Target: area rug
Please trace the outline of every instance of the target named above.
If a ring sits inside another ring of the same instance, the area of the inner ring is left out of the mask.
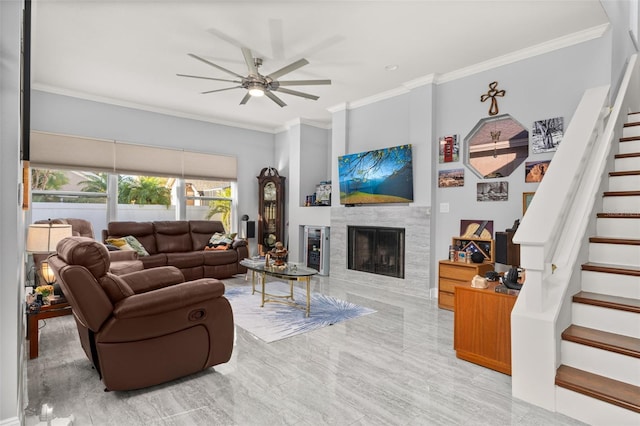
[[[233,310],[235,324],[262,340],[269,343],[315,330],[347,320],[376,312],[374,310],[318,293],[311,293],[311,310],[310,317],[306,318],[304,310],[279,303],[267,303],[261,308],[261,295],[258,291],[252,296],[250,287],[226,287],[225,296],[230,302]],[[282,282],[268,282],[266,291],[271,294],[289,294],[289,285]],[[294,297],[297,303],[303,306],[306,300],[306,291],[300,288],[294,287]]]

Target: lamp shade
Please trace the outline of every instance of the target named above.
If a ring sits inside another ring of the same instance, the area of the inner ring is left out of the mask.
[[[68,224],[31,224],[28,229],[26,245],[26,251],[32,253],[48,253],[55,252],[58,242],[67,237],[72,236],[72,227]]]

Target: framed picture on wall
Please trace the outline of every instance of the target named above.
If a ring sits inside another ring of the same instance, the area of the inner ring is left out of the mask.
[[[522,197],[522,211],[523,215],[524,215],[534,196],[535,192],[523,192]]]
[[[508,181],[501,181],[497,182],[481,182],[477,183],[477,201],[508,201]]]
[[[563,117],[558,117],[536,121],[535,121],[532,127],[531,138],[532,151],[534,154],[555,151],[563,138]]]
[[[442,163],[455,162],[459,161],[459,139],[458,135],[447,135],[439,138],[439,162]]]
[[[525,165],[525,183],[536,183],[541,182],[549,167],[551,160],[546,160],[542,161],[526,162]]]
[[[438,175],[438,187],[442,188],[453,187],[460,187],[464,186],[464,168],[459,169],[439,170]]]

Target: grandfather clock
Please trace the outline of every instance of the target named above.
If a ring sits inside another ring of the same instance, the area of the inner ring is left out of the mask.
[[[261,254],[272,249],[277,241],[284,242],[284,185],[285,177],[281,177],[276,169],[271,167],[267,167],[262,169],[258,177],[259,207],[258,234],[258,243]]]

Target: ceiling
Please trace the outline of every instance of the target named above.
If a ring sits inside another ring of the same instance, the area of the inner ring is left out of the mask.
[[[329,126],[331,118],[330,110],[341,105],[353,105],[434,76],[451,75],[505,55],[512,55],[535,46],[589,33],[607,23],[608,19],[599,1],[590,0],[430,1],[297,1],[81,0],[33,0],[32,25],[32,88],[67,95],[225,124],[273,132],[298,119]],[[201,92],[235,86],[233,83],[178,77],[177,73],[228,79],[233,77],[187,55],[192,53],[242,75],[248,72],[240,48],[245,46],[265,62],[259,71],[265,75],[301,58],[307,58],[309,64],[286,75],[285,80],[332,79],[332,85],[291,87],[320,97],[315,101],[286,94],[277,94],[287,105],[283,109],[266,97],[252,99],[245,105],[238,105],[246,92],[242,88],[209,94]],[[391,64],[398,67],[395,71],[386,70]]]

